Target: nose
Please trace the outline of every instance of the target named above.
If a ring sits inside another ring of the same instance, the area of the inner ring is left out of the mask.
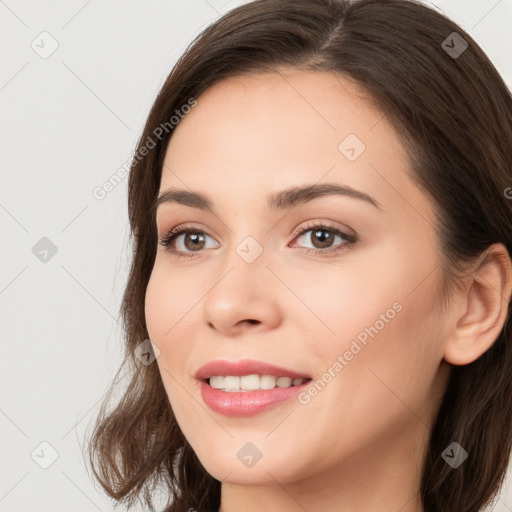
[[[277,279],[267,266],[267,261],[263,253],[255,261],[248,263],[234,251],[227,257],[211,287],[204,298],[203,307],[203,318],[209,328],[217,331],[225,336],[234,336],[246,330],[256,331],[263,331],[275,328],[280,324],[282,317],[278,295],[279,288]]]

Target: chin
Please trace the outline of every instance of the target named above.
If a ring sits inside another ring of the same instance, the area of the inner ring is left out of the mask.
[[[217,451],[209,451],[204,457],[199,454],[198,457],[206,471],[216,479],[225,482],[238,485],[275,485],[277,481],[282,484],[290,483],[300,479],[299,475],[300,469],[297,464],[296,458],[292,453],[289,457],[280,455],[276,458],[267,457],[267,461],[263,453],[260,459],[250,465],[250,461],[243,463],[244,455],[243,451],[239,457],[235,451],[231,457],[228,450],[224,451]],[[294,471],[292,472],[290,461],[293,461]]]

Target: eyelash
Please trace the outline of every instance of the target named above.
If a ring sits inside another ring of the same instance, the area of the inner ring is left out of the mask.
[[[343,248],[354,244],[358,240],[352,235],[347,234],[335,227],[321,222],[312,223],[304,227],[293,235],[294,239],[303,235],[309,231],[327,231],[342,237],[346,242],[334,248],[326,249],[315,249],[307,248],[307,254],[312,252],[316,255],[320,254],[323,256],[337,252]],[[159,239],[159,244],[163,246],[165,250],[176,254],[178,258],[183,257],[193,257],[200,251],[184,252],[171,248],[172,244],[178,236],[182,234],[194,233],[204,234],[208,236],[205,232],[192,226],[183,225],[169,231]]]

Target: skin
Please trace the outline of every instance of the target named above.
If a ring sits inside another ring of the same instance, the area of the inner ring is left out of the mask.
[[[461,282],[446,312],[440,309],[441,251],[436,237],[433,201],[409,178],[410,164],[396,132],[355,83],[333,73],[284,69],[279,72],[231,78],[213,86],[198,98],[198,103],[175,129],[165,158],[160,191],[173,187],[201,192],[213,203],[214,213],[174,203],[160,205],[156,219],[159,237],[185,222],[205,234],[205,242],[198,248],[187,234],[179,236],[173,247],[194,256],[181,258],[159,245],[146,296],[146,319],[150,338],[160,351],[157,363],[173,410],[180,427],[206,470],[223,484],[220,512],[275,510],[283,511],[424,512],[419,499],[420,471],[429,434],[453,364],[469,364],[491,346],[503,326],[512,279],[505,248],[496,244],[479,269]],[[305,405],[293,399],[262,413],[244,418],[227,417],[210,410],[202,400],[194,373],[206,362],[217,359],[257,359],[312,375],[314,382],[330,369],[334,377]],[[266,196],[283,189],[315,183],[344,184],[374,197],[381,209],[357,198],[328,195],[283,211],[268,210]],[[322,220],[358,238],[352,246],[337,235],[327,247],[340,250],[327,255],[308,253],[308,248],[322,248],[313,230],[299,236],[293,232]],[[373,325],[397,302],[402,308],[337,372],[331,369],[361,332]],[[355,134],[367,148],[352,162],[337,147],[350,134]],[[264,249],[254,262],[246,263],[235,249],[249,235]],[[252,468],[241,463],[236,453],[249,441],[263,454]]]

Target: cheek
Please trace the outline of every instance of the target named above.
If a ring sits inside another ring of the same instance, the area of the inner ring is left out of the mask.
[[[184,331],[190,321],[185,313],[191,306],[185,307],[183,296],[183,289],[181,284],[162,272],[162,266],[155,263],[146,291],[145,300],[145,315],[147,328],[150,340],[160,349],[160,355],[156,360],[162,380],[172,408],[175,413],[182,401],[186,401],[187,397],[183,394],[183,389],[176,381],[183,381],[183,375],[176,370],[184,368],[190,346],[186,341],[188,337]],[[169,283],[173,283],[172,288]]]
[[[309,409],[308,416],[319,418],[314,429],[314,436],[336,439],[342,431],[346,442],[326,456],[334,464],[342,451],[368,445],[377,446],[384,436],[397,439],[410,428],[431,422],[432,408],[439,396],[437,381],[440,358],[439,353],[439,321],[424,293],[400,297],[400,306],[393,308],[392,300],[397,296],[391,292],[391,296],[374,299],[370,303],[362,301],[359,316],[355,319],[350,315],[338,315],[336,327],[338,334],[334,342],[327,344],[311,357],[320,359],[315,366],[325,372],[317,375],[321,382],[318,386],[318,392],[305,407]],[[386,320],[380,318],[381,312]]]
[[[308,305],[329,328],[330,332],[318,321],[316,329],[322,329],[324,341],[311,346],[309,351],[313,366],[341,376],[332,387],[339,399],[352,401],[356,396],[361,411],[395,403],[400,407],[399,397],[408,397],[414,403],[420,404],[427,399],[430,387],[434,385],[439,365],[442,360],[443,324],[437,305],[440,299],[438,295],[439,271],[432,272],[432,259],[419,260],[407,254],[404,247],[402,252],[391,246],[379,254],[379,258],[360,259],[349,268],[345,266],[337,273],[329,269],[315,274],[315,279],[298,290],[298,295],[309,298]],[[333,368],[341,355],[343,362]]]
[[[157,346],[160,350],[160,355],[157,360],[166,387],[173,386],[175,381],[169,375],[179,377],[180,381],[188,377],[191,352],[194,348],[193,342],[197,337],[199,322],[198,315],[200,311],[198,302],[204,293],[197,287],[189,284],[198,280],[193,278],[185,272],[174,272],[168,263],[157,260],[147,286],[145,298],[145,317],[149,337]]]
[[[392,428],[397,421],[401,423],[422,421],[427,424],[432,405],[437,395],[437,381],[439,366],[442,359],[442,322],[434,305],[436,298],[434,280],[422,283],[421,288],[410,294],[394,292],[362,302],[360,310],[344,317],[346,321],[344,325],[338,320],[338,328],[346,333],[338,338],[341,343],[332,349],[329,360],[335,362],[337,355],[343,355],[344,364],[337,382],[333,387],[331,399],[337,403],[350,404],[352,418],[362,425],[371,418],[375,425],[379,424],[384,429]],[[337,412],[337,420],[342,424],[346,419],[346,409]]]
[[[175,332],[187,324],[187,316],[191,316],[191,309],[200,296],[199,290],[187,284],[187,280],[183,274],[171,272],[172,267],[164,262],[158,256],[147,286],[145,298],[145,316],[149,335],[152,340],[162,342],[175,336]]]

